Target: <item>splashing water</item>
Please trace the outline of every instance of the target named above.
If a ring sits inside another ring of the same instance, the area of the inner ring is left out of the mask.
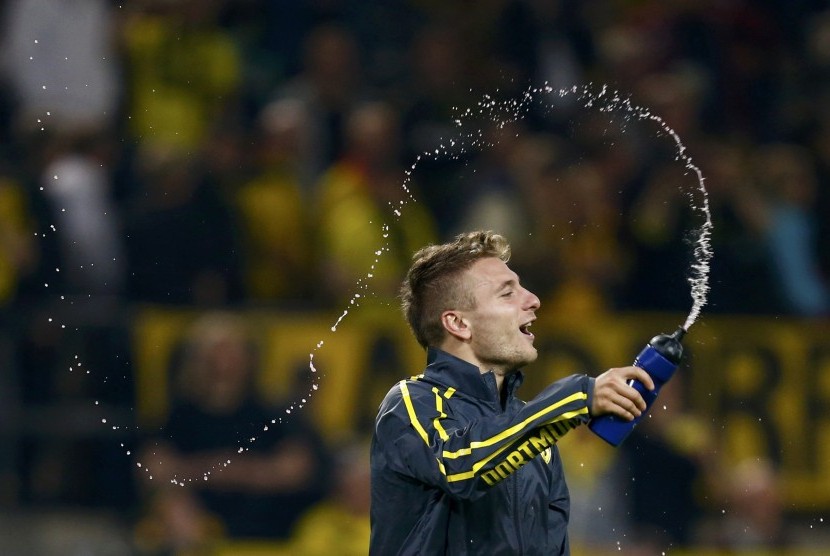
[[[676,160],[682,161],[688,171],[692,171],[697,177],[700,200],[699,204],[691,198],[691,209],[703,215],[703,222],[695,232],[696,236],[693,253],[694,261],[691,265],[691,274],[688,279],[692,301],[692,306],[682,328],[687,331],[695,323],[707,301],[709,286],[710,261],[713,255],[711,244],[712,223],[707,190],[705,188],[705,179],[699,167],[694,164],[679,136],[663,119],[643,107],[632,105],[629,99],[623,99],[616,91],[608,95],[607,87],[603,86],[599,94],[593,97],[595,101],[606,102],[601,110],[616,110],[621,109],[641,120],[649,120],[657,123],[660,129],[671,137],[675,144],[677,152]],[[582,94],[586,96],[590,94],[586,89]]]
[[[592,85],[555,90],[549,86],[528,89],[519,97],[506,100],[498,100],[486,94],[472,107],[457,111],[454,117],[455,135],[442,139],[436,147],[417,156],[411,166],[405,171],[401,187],[403,195],[399,201],[387,203],[390,222],[399,223],[408,204],[417,202],[410,188],[412,177],[421,161],[427,159],[438,160],[444,158],[458,160],[468,153],[494,147],[498,143],[484,133],[481,120],[502,129],[525,118],[534,103],[546,102],[545,110],[555,110],[555,98],[573,94],[581,103],[583,109],[624,115],[625,119],[634,119],[655,124],[659,131],[672,139],[676,153],[675,160],[684,164],[685,168],[697,177],[696,191],[688,193],[691,209],[702,216],[702,224],[693,231],[693,261],[690,266],[689,281],[692,307],[682,327],[686,331],[695,323],[707,301],[710,264],[713,253],[710,242],[712,226],[708,197],[701,170],[693,163],[677,133],[661,118],[646,108],[632,104],[629,99],[605,86],[594,92]],[[346,306],[328,329],[334,334],[353,309],[358,309],[362,301],[371,295],[370,285],[381,258],[390,251],[390,223],[382,223],[378,229],[383,241],[365,275],[355,282],[354,291]],[[270,424],[278,425],[309,403],[319,389],[322,376],[314,364],[315,354],[325,346],[325,340],[320,339],[309,354],[308,368],[314,378],[305,396],[293,402],[285,411],[286,415],[271,420]],[[170,482],[178,487],[197,480],[207,481],[214,472],[220,472],[232,463],[230,458],[217,463],[196,478],[173,477]],[[257,438],[240,439],[237,452],[242,455]],[[148,466],[137,463],[138,467],[153,478]],[[268,431],[269,427],[265,424],[262,431]]]
[[[534,103],[546,102],[545,110],[555,110],[555,98],[572,95],[582,102],[582,109],[624,115],[626,119],[635,119],[654,123],[660,132],[672,138],[676,152],[675,160],[683,163],[697,178],[697,189],[689,194],[691,209],[702,216],[702,223],[694,232],[693,261],[690,266],[690,275],[687,279],[690,284],[692,307],[682,327],[687,330],[695,323],[707,301],[710,264],[713,253],[710,242],[712,226],[708,197],[701,170],[693,163],[677,133],[661,118],[646,108],[634,105],[627,98],[605,86],[596,91],[589,85],[556,90],[548,85],[537,88],[529,88],[515,99],[498,100],[486,94],[472,107],[457,111],[452,120],[455,126],[455,135],[441,139],[436,147],[417,156],[411,166],[406,170],[401,186],[403,194],[400,200],[388,203],[388,215],[391,221],[398,224],[409,202],[417,202],[410,188],[412,176],[422,160],[449,158],[457,160],[468,153],[494,147],[498,143],[484,133],[481,119],[501,129],[525,118]],[[390,224],[382,223],[379,229],[383,242],[366,274],[356,282],[353,293],[347,305],[330,327],[330,333],[335,333],[351,311],[360,307],[361,301],[371,294],[370,285],[382,256],[390,251]],[[315,354],[326,344],[321,338],[309,354],[309,370],[314,378],[305,397],[295,401],[285,410],[286,418],[309,403],[319,388],[322,375],[314,365]],[[214,472],[220,472],[232,463],[230,458],[217,463],[196,478],[175,477],[169,482],[179,486],[198,480],[207,481]],[[240,440],[237,452],[241,454],[249,449],[249,445],[256,441],[256,437]],[[138,461],[136,466],[152,478],[150,467]],[[284,416],[270,420],[271,425],[282,424]],[[262,431],[268,431],[269,427],[265,424]]]
[[[546,111],[556,108],[550,98],[574,95],[582,102],[582,108],[607,113],[622,113],[625,118],[651,122],[657,125],[658,131],[672,138],[676,152],[675,160],[683,163],[697,178],[696,191],[688,194],[691,209],[702,216],[702,224],[693,231],[694,243],[689,275],[687,280],[690,285],[691,309],[682,327],[686,332],[695,323],[707,301],[709,286],[710,261],[713,255],[711,244],[712,223],[708,197],[702,172],[693,162],[679,136],[663,119],[646,108],[632,104],[630,99],[604,85],[595,93],[592,85],[574,86],[557,90],[547,85],[537,88],[529,88],[517,98],[500,101],[485,93],[473,108],[467,108],[453,118],[457,134],[442,139],[437,147],[418,156],[407,171],[401,186],[405,197],[396,203],[389,202],[390,216],[398,223],[408,202],[417,202],[410,189],[411,177],[423,159],[439,160],[444,156],[456,160],[475,149],[482,150],[498,144],[486,138],[481,126],[466,131],[467,123],[481,118],[503,130],[508,125],[524,119],[534,102],[547,101]],[[384,242],[381,248],[375,252],[375,259],[365,277],[358,280],[355,286],[357,291],[330,329],[333,334],[352,308],[357,308],[362,297],[369,293],[369,283],[382,256],[389,251],[389,224],[384,223],[381,229]],[[318,380],[321,376],[314,364],[314,355],[325,343],[321,339],[309,355],[309,368]],[[310,398],[320,386],[316,380],[306,398]]]
[[[697,203],[690,195],[690,206],[692,210],[701,214],[704,222],[694,231],[693,261],[690,266],[690,275],[688,279],[692,301],[692,307],[682,327],[686,332],[695,323],[708,300],[710,264],[713,253],[711,242],[711,235],[713,226],[707,191],[705,187],[705,179],[699,167],[694,164],[679,136],[663,119],[646,108],[632,104],[628,98],[621,97],[617,91],[610,91],[605,84],[597,94],[591,93],[590,86],[559,91],[560,97],[569,92],[577,94],[585,101],[585,107],[589,108],[595,104],[599,104],[599,110],[604,112],[621,111],[638,119],[652,121],[674,141],[677,155],[675,159],[682,162],[686,169],[694,173],[697,179],[697,189],[700,199]],[[538,92],[552,93],[553,89],[549,87],[534,90]]]

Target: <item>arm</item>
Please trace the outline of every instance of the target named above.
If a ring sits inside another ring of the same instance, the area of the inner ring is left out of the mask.
[[[587,376],[575,375],[553,383],[516,413],[496,415],[485,419],[460,420],[447,408],[444,394],[422,380],[403,381],[390,391],[383,403],[376,424],[379,457],[384,458],[383,465],[396,472],[436,487],[460,498],[476,498],[536,456],[554,444],[569,430],[587,421],[589,417],[589,396],[593,380]]]
[[[551,384],[513,416],[504,414],[483,420],[457,420],[445,407],[441,394],[422,380],[403,381],[388,394],[381,407],[376,424],[379,454],[383,464],[394,471],[442,489],[460,498],[475,498],[514,472],[528,461],[554,444],[571,429],[587,421],[592,416],[610,413],[629,420],[641,414],[646,405],[639,393],[627,383],[631,379],[638,379],[649,389],[654,389],[653,381],[643,369],[632,367],[612,368],[594,379],[584,375],[574,375]]]

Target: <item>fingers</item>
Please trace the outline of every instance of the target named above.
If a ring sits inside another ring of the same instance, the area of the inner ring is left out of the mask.
[[[596,416],[607,414],[612,414],[625,420],[630,421],[642,415],[642,410],[640,410],[634,401],[621,395],[612,395],[603,399],[596,395],[591,410],[591,415]]]
[[[641,382],[646,389],[652,390],[656,387],[650,376],[641,368],[630,366],[631,367],[613,368],[600,375],[595,382],[594,398],[591,410],[594,415],[609,413],[616,415],[624,419],[631,420],[641,416],[647,410],[647,404],[638,390],[632,386],[632,379]]]
[[[638,391],[632,386],[628,386],[628,387],[622,395],[627,398],[629,402],[633,404],[635,409],[637,412],[637,416],[646,410],[647,406],[646,402]]]
[[[613,400],[613,405],[609,408],[609,412],[613,413],[629,421],[641,416],[643,411],[645,410],[645,407],[640,407],[636,399],[632,399],[622,395],[617,395]],[[642,400],[642,399],[637,392],[637,396]]]
[[[654,390],[655,386],[652,378],[646,371],[641,368],[637,367],[628,367],[625,369],[632,369],[634,374],[635,375],[630,378],[634,378],[643,384],[648,391]]]

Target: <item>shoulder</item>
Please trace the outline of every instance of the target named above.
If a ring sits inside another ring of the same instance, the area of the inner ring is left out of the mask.
[[[376,421],[376,428],[381,428],[383,424],[390,424],[394,422],[407,427],[412,424],[412,419],[424,412],[427,407],[434,407],[434,395],[432,391],[433,386],[423,381],[420,375],[401,380],[391,386],[380,405]]]
[[[431,387],[420,380],[420,375],[398,381],[392,385],[384,397],[380,407],[381,412],[400,406],[414,399],[418,399],[431,391]]]

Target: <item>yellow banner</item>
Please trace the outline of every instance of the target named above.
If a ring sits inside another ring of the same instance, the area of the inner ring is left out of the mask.
[[[672,422],[676,441],[689,450],[711,450],[727,465],[751,458],[770,460],[781,472],[786,504],[796,510],[812,511],[830,508],[830,323],[765,318],[705,317],[690,330],[684,340],[685,358],[675,376],[664,389],[651,411],[653,418]],[[338,314],[247,312],[262,361],[257,383],[264,401],[293,403],[313,419],[328,440],[336,441],[354,433],[368,434],[381,398],[398,380],[422,372],[426,355],[415,342],[395,307],[378,310],[357,311],[338,322]],[[533,326],[540,360],[525,369],[526,379],[521,395],[528,399],[550,382],[572,373],[599,374],[607,368],[628,365],[654,334],[674,332],[684,315],[621,314],[581,321],[539,321]],[[137,408],[140,426],[159,426],[170,408],[170,359],[188,326],[199,314],[150,308],[140,312],[134,320],[133,336],[136,358]]]

